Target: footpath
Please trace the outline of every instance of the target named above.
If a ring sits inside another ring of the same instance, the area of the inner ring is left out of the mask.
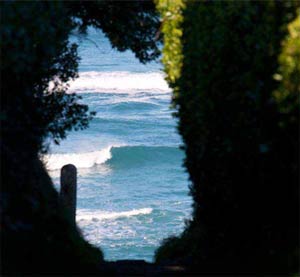
[[[120,260],[113,262],[105,262],[105,270],[109,275],[118,276],[173,276],[177,276],[179,275],[184,276],[189,275],[185,268],[181,266],[175,265],[159,265],[147,262],[143,260]]]

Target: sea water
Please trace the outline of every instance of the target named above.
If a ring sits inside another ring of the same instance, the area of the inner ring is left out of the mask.
[[[90,28],[87,37],[79,39],[75,36],[70,39],[79,43],[79,55],[81,59],[78,79],[70,83],[70,92],[75,92],[83,97],[81,101],[89,106],[90,110],[98,112],[87,130],[71,133],[59,146],[51,145],[50,152],[46,157],[46,165],[57,189],[59,189],[59,171],[64,164],[73,163],[78,170],[77,209],[76,218],[78,225],[86,239],[103,250],[105,259],[109,260],[126,259],[144,259],[152,262],[155,250],[164,238],[181,233],[184,228],[184,221],[190,218],[191,210],[191,199],[188,193],[188,177],[182,166],[184,154],[179,148],[181,139],[176,130],[176,121],[172,116],[170,107],[171,91],[164,79],[161,63],[151,63],[143,66],[130,51],[121,53],[111,48],[109,40],[100,32]]]

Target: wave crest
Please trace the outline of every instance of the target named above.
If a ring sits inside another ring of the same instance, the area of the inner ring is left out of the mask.
[[[88,152],[84,153],[55,154],[52,154],[42,157],[47,169],[51,171],[60,169],[67,164],[72,164],[79,168],[89,168],[94,166],[94,165],[107,163],[111,166],[124,167],[141,165],[145,162],[149,162],[151,161],[155,163],[158,161],[167,163],[172,161],[176,155],[178,158],[182,157],[182,153],[177,147],[163,146],[136,146],[116,145],[112,145],[99,151]]]
[[[72,164],[76,166],[78,168],[89,168],[97,164],[102,164],[104,163],[112,157],[111,154],[111,150],[112,146],[103,149],[99,151],[95,151],[86,153],[81,153],[59,154],[52,154],[46,155],[42,158],[48,170],[57,170],[61,169],[64,165],[68,164]]]
[[[77,222],[86,221],[98,221],[110,219],[114,219],[126,217],[130,217],[134,216],[151,214],[153,210],[152,208],[144,208],[140,209],[134,209],[129,211],[117,212],[104,212],[100,211],[94,212],[89,212],[80,210],[77,212],[76,219]]]
[[[158,72],[140,73],[135,73],[123,71],[124,72],[102,72],[90,71],[88,72],[83,72],[79,74],[79,78],[69,83],[70,87],[69,92],[85,93],[95,92],[99,92],[103,93],[108,92],[122,93],[139,92],[170,92],[170,89],[167,83],[164,79],[164,75]]]

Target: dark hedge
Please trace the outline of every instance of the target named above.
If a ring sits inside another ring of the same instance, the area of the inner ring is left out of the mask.
[[[193,199],[193,218],[188,223],[181,236],[167,239],[156,253],[156,262],[176,262],[185,263],[197,272],[216,273],[285,274],[297,272],[299,264],[299,136],[299,57],[299,52],[296,47],[299,43],[299,24],[295,22],[288,35],[287,24],[295,19],[297,7],[299,13],[299,1],[185,1],[185,5],[180,1],[171,2],[169,9],[165,1],[159,1],[158,6],[164,19],[165,30],[177,28],[181,43],[171,51],[171,40],[165,35],[164,61],[169,83],[174,89],[174,104],[179,121],[178,128],[184,143],[183,148],[186,154],[185,165],[190,177],[190,192]],[[173,73],[168,65],[179,58],[177,65],[181,72],[172,79]],[[174,13],[174,5],[183,7],[181,11]]]

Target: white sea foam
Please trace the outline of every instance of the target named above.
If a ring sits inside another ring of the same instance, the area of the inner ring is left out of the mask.
[[[88,168],[93,166],[97,164],[102,164],[104,163],[111,158],[111,150],[112,146],[110,146],[98,151],[89,152],[83,153],[79,153],[57,154],[52,154],[46,155],[42,158],[48,170],[56,170],[61,169],[64,165],[68,164],[72,164],[76,166],[78,168]]]
[[[82,210],[78,210],[76,216],[76,220],[78,223],[83,222],[81,223],[95,221],[93,222],[104,220],[114,219],[126,217],[130,217],[134,216],[151,214],[153,210],[152,208],[144,208],[140,209],[135,209],[128,211],[116,212],[112,212],[98,211],[94,212]]]
[[[86,93],[92,92],[111,93],[111,92],[116,93],[153,92],[170,92],[170,89],[167,83],[164,79],[164,74],[159,72],[137,73],[123,71],[109,72],[102,72],[90,71],[80,73],[78,78],[74,81],[70,82],[69,92]]]

